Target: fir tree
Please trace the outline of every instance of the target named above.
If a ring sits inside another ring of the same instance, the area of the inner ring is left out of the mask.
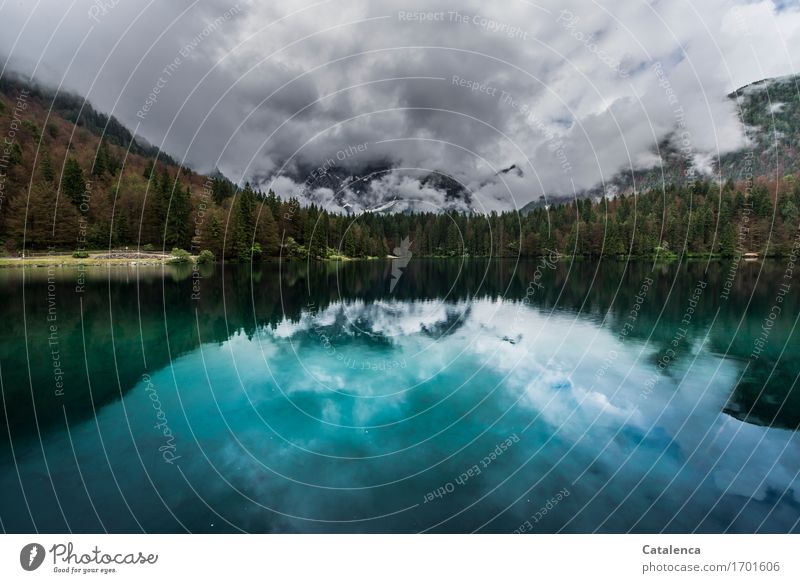
[[[40,175],[42,179],[46,182],[51,184],[54,183],[55,175],[51,159],[48,151],[44,150],[39,166]]]
[[[61,183],[61,190],[65,195],[76,207],[80,207],[86,189],[86,185],[82,169],[77,161],[73,158],[69,158],[65,165]]]

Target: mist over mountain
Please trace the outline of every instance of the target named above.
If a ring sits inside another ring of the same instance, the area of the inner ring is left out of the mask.
[[[797,145],[800,141],[800,76],[791,75],[753,82],[726,95],[734,106],[745,139],[740,148],[725,153],[699,152],[686,143],[685,134],[677,128],[666,136],[652,151],[651,166],[617,173],[604,182],[571,192],[545,192],[521,208],[522,212],[579,197],[597,198],[689,184],[698,180],[725,181],[751,181],[755,178],[775,179],[800,171]],[[521,165],[513,163],[475,185],[462,182],[444,172],[402,168],[388,160],[359,163],[356,156],[345,167],[330,159],[321,162],[315,167],[304,167],[289,175],[287,195],[294,194],[326,208],[369,209],[391,201],[398,201],[397,210],[419,207],[423,196],[442,210],[486,211],[474,204],[473,191],[501,188],[509,181],[522,181],[528,179]],[[265,177],[259,183],[282,185],[281,179]]]
[[[724,153],[698,152],[682,143],[682,133],[677,129],[666,136],[652,151],[652,166],[615,174],[606,181],[572,193],[546,192],[522,207],[521,212],[575,198],[612,196],[671,186],[684,186],[698,180],[748,182],[758,177],[773,179],[800,171],[797,145],[800,141],[800,76],[790,75],[753,82],[726,95],[734,105],[746,139],[740,148]],[[508,181],[526,180],[522,166],[513,163],[477,184],[469,185],[442,171],[427,172],[417,168],[403,168],[386,159],[378,162],[360,162],[356,153],[345,156],[341,150],[337,156],[348,164],[338,164],[335,159],[320,160],[317,166],[305,166],[287,174],[289,187],[285,192],[326,208],[351,210],[375,208],[389,201],[398,201],[395,210],[411,209],[424,210],[425,206],[439,207],[437,210],[486,211],[474,204],[473,190],[500,188]],[[262,177],[257,183],[281,187],[282,178]]]
[[[602,6],[580,2],[487,4],[475,1],[410,2],[226,2],[114,3],[99,9],[95,1],[43,1],[5,6],[0,51],[6,57],[2,74],[15,70],[44,84],[78,94],[183,165],[205,174],[217,168],[238,185],[249,181],[284,198],[299,192],[304,200],[335,210],[378,205],[396,199],[425,200],[436,206],[487,211],[519,208],[542,197],[568,197],[656,166],[672,134],[688,132],[693,163],[712,168],[714,159],[742,151],[749,139],[730,93],[754,81],[793,74],[792,56],[800,46],[800,10],[787,3],[710,0],[701,4],[605,2]],[[307,184],[310,173],[330,160],[335,164]]]
[[[797,145],[800,138],[800,75],[756,81],[726,95],[735,106],[746,141],[740,148],[716,156],[681,146],[681,133],[676,130],[669,134],[653,149],[650,167],[615,174],[606,181],[571,193],[545,192],[519,209],[522,213],[577,198],[601,198],[655,189],[686,186],[698,180],[743,182],[761,178],[769,180],[797,173],[800,169]],[[283,199],[292,198],[336,212],[350,213],[359,211],[424,212],[461,211],[483,213],[494,209],[484,206],[478,193],[530,179],[521,165],[512,163],[477,183],[467,183],[444,171],[402,166],[387,157],[373,161],[368,154],[370,141],[352,146],[344,146],[330,156],[310,164],[285,163],[276,175],[252,175],[242,181],[276,193]],[[159,160],[169,166],[180,166],[175,159],[126,127],[116,118],[98,111],[83,97],[27,80],[15,71],[0,79],[0,91],[8,96],[10,102],[23,91],[43,110],[49,110],[48,116],[36,114],[38,108],[30,109],[37,124],[44,126],[48,117],[76,125],[135,156]],[[229,180],[217,166],[206,174],[212,179]],[[60,144],[66,150],[81,150],[80,144]],[[94,153],[90,151],[84,154],[88,160]]]
[[[652,167],[629,172],[620,172],[604,183],[579,192],[577,196],[595,198],[664,188],[685,186],[699,180],[750,182],[757,178],[773,180],[800,172],[798,149],[800,141],[800,76],[791,75],[770,79],[764,79],[742,87],[727,96],[736,106],[746,140],[743,146],[735,150],[721,154],[695,152],[682,147],[680,133],[676,131],[668,135],[653,151],[655,162]],[[529,203],[521,211],[526,212],[545,204],[546,198]],[[559,197],[550,197],[549,203],[558,202]]]

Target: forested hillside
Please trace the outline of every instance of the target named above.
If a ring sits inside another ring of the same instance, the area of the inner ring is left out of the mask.
[[[605,182],[583,193],[585,197],[597,198],[605,194],[643,192],[652,189],[660,189],[665,185],[684,186],[700,178],[711,179],[711,171],[723,181],[747,181],[754,177],[773,179],[800,172],[800,160],[797,145],[800,140],[800,76],[788,76],[779,78],[762,80],[743,87],[728,95],[740,119],[747,143],[744,147],[721,155],[695,158],[696,153],[682,150],[679,136],[676,132],[665,137],[653,153],[661,159],[660,165],[644,169],[620,171]],[[523,207],[523,213],[545,204],[543,197]]]
[[[246,185],[241,190],[221,175],[207,178],[179,165],[150,146],[142,146],[118,121],[98,113],[79,98],[65,95],[53,101],[53,95],[15,80],[0,82],[0,131],[8,129],[0,166],[0,242],[8,255],[33,250],[74,250],[120,248],[185,249],[195,254],[206,248],[218,258],[245,260],[262,257],[358,257],[391,255],[407,236],[414,255],[535,256],[552,250],[596,257],[688,253],[732,255],[737,252],[787,253],[793,244],[800,215],[800,188],[792,175],[772,182],[762,178],[722,186],[705,181],[597,201],[585,199],[526,213],[479,214],[387,213],[368,212],[355,215],[325,211],[316,206],[302,206],[297,199],[284,200]]]

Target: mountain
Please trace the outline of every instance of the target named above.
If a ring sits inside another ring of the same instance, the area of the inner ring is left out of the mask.
[[[454,178],[443,171],[422,172],[401,171],[392,163],[386,160],[372,163],[356,170],[349,169],[336,165],[321,165],[317,167],[303,167],[287,176],[300,185],[302,197],[309,202],[324,206],[327,198],[318,190],[322,189],[331,191],[334,203],[344,210],[358,208],[373,209],[376,204],[381,205],[395,198],[390,193],[384,192],[390,187],[375,186],[373,182],[380,182],[395,173],[418,180],[421,187],[429,187],[444,193],[444,200],[457,208],[463,208],[471,203],[471,196],[468,190]],[[270,178],[265,177],[255,182],[268,183]],[[431,210],[427,206],[419,210]],[[389,193],[389,198],[380,197]]]
[[[63,119],[98,136],[103,135],[108,143],[127,149],[133,154],[153,158],[160,155],[161,160],[171,165],[178,165],[174,160],[154,146],[150,145],[143,137],[135,136],[113,116],[108,116],[94,109],[92,105],[81,96],[67,92],[58,92],[35,83],[29,83],[13,74],[0,78],[0,93],[10,96],[18,96],[24,90],[36,103],[46,103],[51,110],[51,114]]]
[[[351,170],[335,164],[323,165],[316,167],[302,167],[296,172],[288,176],[301,185],[302,196],[309,201],[321,204],[325,201],[317,197],[317,189],[325,189],[332,192],[335,203],[344,209],[356,202],[353,197],[362,200],[366,198],[372,181],[379,180],[394,170],[390,162],[386,161],[367,165],[357,171]]]
[[[411,207],[391,202],[397,198],[396,168],[384,161],[355,172],[334,165],[317,172],[301,168],[295,179],[300,187],[294,198],[281,199],[272,193],[233,184],[217,170],[207,177],[184,167],[135,136],[114,118],[104,115],[76,96],[61,96],[18,79],[0,79],[0,128],[8,128],[5,145],[0,150],[0,245],[11,255],[51,248],[75,251],[127,246],[169,250],[176,247],[196,252],[208,248],[216,257],[247,259],[254,254],[299,256],[307,252],[322,258],[342,246],[347,256],[383,256],[412,232],[419,240],[417,251],[437,255],[460,254],[465,246],[470,254],[502,256],[521,250],[532,257],[547,245],[568,243],[587,230],[573,225],[575,209],[551,208],[558,220],[534,210],[547,206],[543,197],[522,209],[528,215],[519,233],[520,218],[510,211],[491,218],[489,231],[484,216],[448,212],[468,205],[470,198],[458,181],[443,172],[423,172],[413,177],[419,185],[443,191],[448,214],[428,214],[430,206]],[[790,227],[800,208],[800,190],[784,180],[789,196],[776,201],[769,180],[798,170],[796,145],[800,123],[800,102],[794,94],[795,77],[761,81],[730,94],[740,106],[750,145],[747,149],[725,155],[720,166],[723,177],[731,179],[729,209],[715,209],[719,201],[706,200],[702,226],[693,235],[692,252],[732,252],[735,233],[726,232],[724,241],[705,241],[705,232],[720,219],[727,225],[741,213],[746,196],[750,198],[759,221],[768,221],[772,207],[778,203],[782,228],[776,239],[784,249]],[[680,245],[679,229],[686,211],[684,198],[692,193],[682,182],[687,162],[667,138],[662,147],[668,197],[662,196],[661,168],[636,173],[637,191],[644,194],[648,186],[655,186],[651,203],[637,210],[652,218],[642,226],[647,232],[636,252],[644,256],[665,241],[672,249]],[[583,205],[580,200],[583,219],[593,227],[592,244],[579,252],[594,255],[600,248],[602,225],[593,220],[606,212]],[[631,239],[626,206],[621,204],[611,215],[618,221],[614,255]],[[757,223],[746,248],[763,251],[768,224]],[[631,177],[620,173],[607,191],[631,192]],[[350,209],[372,210],[350,228]],[[750,170],[759,179],[748,195],[744,182]],[[665,237],[659,226],[666,211],[672,230]],[[513,164],[497,174],[519,176],[523,171]],[[708,195],[708,180],[693,189],[696,197]],[[340,210],[328,212],[320,208],[330,201],[330,192]],[[585,198],[598,200],[603,192],[585,191]]]
[[[724,179],[746,180],[750,165],[754,176],[766,176],[774,178],[796,173],[800,170],[800,157],[798,153],[798,140],[800,140],[800,76],[789,76],[773,79],[762,80],[744,87],[727,96],[737,101],[741,112],[741,117],[750,146],[742,150],[722,156],[720,167]]]
[[[54,248],[75,250],[150,245],[155,248],[190,247],[203,230],[190,222],[200,208],[205,208],[205,229],[224,219],[225,197],[233,194],[234,188],[222,189],[224,196],[213,196],[228,182],[220,178],[209,179],[177,164],[172,158],[135,135],[112,116],[101,113],[79,96],[56,92],[13,76],[4,76],[0,81],[0,127],[7,130],[0,153],[0,243],[9,254]]]
[[[299,174],[300,193],[285,199],[248,185],[235,185],[217,170],[206,176],[176,164],[173,159],[143,142],[116,120],[99,112],[79,97],[58,95],[18,78],[0,79],[0,127],[8,131],[0,151],[0,247],[5,255],[63,252],[81,253],[100,249],[188,250],[195,254],[207,249],[217,258],[247,261],[260,257],[300,258],[337,256],[360,257],[384,256],[412,232],[425,230],[427,241],[418,243],[418,251],[441,254],[446,245],[458,242],[452,218],[440,213],[415,214],[395,212],[390,199],[371,202],[372,211],[352,218],[345,212],[345,199],[340,212],[325,212],[316,204],[300,204],[304,183],[308,189],[322,187],[354,197],[370,195],[367,183],[386,175],[393,168],[380,164],[357,175],[335,167],[305,179]],[[437,175],[422,178],[444,189],[456,187]]]
[[[800,171],[800,154],[797,149],[800,138],[800,75],[761,80],[743,87],[727,95],[736,104],[748,143],[744,148],[721,156],[718,162],[710,158],[706,163],[698,163],[698,159],[687,159],[677,145],[677,136],[669,135],[658,145],[662,163],[658,166],[633,172],[620,172],[607,182],[604,189],[599,185],[584,192],[584,196],[597,199],[604,195],[633,192],[635,183],[637,193],[670,185],[683,187],[691,176],[712,178],[719,175],[723,182],[730,180],[736,182],[762,177],[773,180]],[[530,202],[520,210],[523,214],[543,206],[543,200]]]

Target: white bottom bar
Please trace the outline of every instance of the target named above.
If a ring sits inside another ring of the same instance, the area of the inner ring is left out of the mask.
[[[696,580],[721,581],[799,581],[798,538],[791,535],[575,535],[487,536],[443,535],[6,535],[0,537],[0,581],[94,580],[125,581],[164,581],[196,577],[198,581],[244,581],[243,577],[274,581],[399,582],[431,581],[434,577],[458,583],[476,581],[648,581]],[[27,546],[34,542],[45,549],[44,560]],[[21,564],[38,562],[42,564],[33,571],[26,571]],[[142,561],[146,564],[127,564],[123,561]]]

